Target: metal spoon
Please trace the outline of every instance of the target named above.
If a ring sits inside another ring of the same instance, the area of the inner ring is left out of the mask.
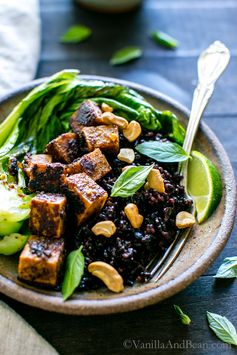
[[[186,134],[183,146],[184,150],[189,154],[190,154],[195,136],[203,113],[214,91],[214,85],[229,63],[230,57],[230,53],[227,47],[219,41],[216,41],[208,47],[204,52],[202,52],[198,60],[198,76],[199,82],[194,92],[190,116],[187,127]],[[156,256],[149,264],[145,270],[150,273],[152,283],[153,282],[157,282],[166,272],[176,259],[183,247],[190,233],[191,229],[190,227],[181,232],[178,232],[175,239],[162,257]],[[183,176],[183,184],[187,194],[187,177],[188,161],[183,163],[179,167],[179,171]],[[193,208],[193,213],[195,212],[195,208]]]

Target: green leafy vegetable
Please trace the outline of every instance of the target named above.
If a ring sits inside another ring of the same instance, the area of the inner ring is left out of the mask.
[[[219,268],[216,275],[213,277],[218,278],[237,278],[237,257],[227,257]]]
[[[68,256],[66,262],[66,269],[62,287],[62,292],[64,301],[70,297],[73,293],[75,289],[79,286],[84,270],[84,257],[82,251],[82,245],[78,250],[72,251]]]
[[[150,141],[139,144],[135,148],[138,152],[151,158],[159,162],[173,163],[174,162],[181,162],[186,160],[190,157],[189,156],[184,150],[181,146],[176,143],[168,142],[169,141],[164,142],[160,141],[161,142],[155,141]]]
[[[175,310],[179,317],[181,321],[184,325],[189,325],[191,322],[191,320],[188,315],[186,315],[178,305],[173,305]]]
[[[4,239],[0,239],[0,254],[7,255],[12,255],[22,250],[25,245],[27,241],[29,236],[16,233],[13,233],[2,238]]]
[[[165,111],[157,113],[158,118],[162,126],[162,132],[166,135],[172,140],[173,140],[179,144],[182,145],[184,141],[185,135],[185,131],[184,127],[180,124],[178,119],[174,114],[169,111]]]
[[[1,195],[0,204],[0,235],[7,235],[18,232],[22,225],[24,220],[28,218],[30,213],[30,202],[32,197],[30,195],[26,195],[15,185],[9,185],[5,182],[0,182],[0,197]]]
[[[166,48],[170,49],[174,49],[178,47],[178,43],[176,39],[175,39],[169,35],[163,32],[159,31],[155,31],[151,33],[151,38],[158,44]]]
[[[100,100],[112,100],[117,114],[122,114],[129,120],[135,119],[139,121],[144,128],[152,130],[162,130],[167,136],[181,144],[184,136],[184,131],[177,119],[173,114],[159,111],[146,101],[142,96],[130,89],[117,84],[108,83],[98,80],[78,80],[78,70],[65,70],[54,75],[47,81],[30,92],[14,109],[0,126],[0,160],[7,159],[12,155],[20,157],[24,155],[28,150],[34,153],[43,151],[45,146],[49,141],[65,131],[69,130],[69,119],[74,111],[77,109],[82,101],[90,98]]]
[[[207,317],[209,325],[209,326],[213,331],[219,339],[226,343],[236,345],[237,347],[237,335],[236,330],[234,326],[227,318],[217,314],[209,312],[207,312]]]
[[[92,31],[89,27],[82,25],[77,25],[70,27],[66,32],[66,33],[61,36],[60,41],[62,43],[79,43],[85,40],[91,36],[92,35]]]
[[[111,192],[111,196],[113,197],[117,197],[117,196],[125,198],[131,196],[143,186],[147,177],[149,173],[152,169],[153,165],[149,166],[137,166],[131,167],[127,169],[119,176],[114,185]]]
[[[142,51],[139,47],[135,46],[130,46],[121,49],[114,53],[110,61],[110,64],[113,65],[118,65],[126,63],[130,61],[138,58],[141,57],[143,52]]]

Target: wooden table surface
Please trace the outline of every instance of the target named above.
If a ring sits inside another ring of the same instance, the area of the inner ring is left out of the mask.
[[[228,153],[237,176],[237,52],[237,0],[145,0],[143,7],[133,13],[113,16],[97,14],[80,9],[69,0],[41,0],[42,29],[42,52],[37,77],[46,76],[64,68],[79,68],[83,74],[97,74],[132,80],[162,91],[189,106],[191,102],[191,95],[197,81],[196,66],[197,58],[200,52],[216,39],[222,40],[229,48],[232,54],[231,63],[217,85],[215,94],[205,114],[205,120],[218,136]],[[206,320],[206,310],[227,316],[237,326],[237,281],[216,281],[213,277],[224,257],[237,255],[236,241],[237,223],[226,247],[213,265],[195,282],[184,291],[165,301],[154,306],[128,313],[104,316],[90,316],[84,317],[59,315],[25,306],[4,296],[0,297],[20,314],[63,355],[98,354],[135,354],[140,353],[155,354],[218,354],[234,354],[237,350],[220,342],[209,329]],[[144,50],[144,57],[134,62],[118,67],[109,66],[108,61],[114,50],[130,44],[141,45]],[[59,43],[59,36],[70,26],[79,23],[87,25],[93,29],[93,38],[79,45],[63,45]],[[150,31],[160,29],[175,36],[180,42],[179,49],[174,52],[157,47],[148,37]],[[174,304],[178,304],[190,315],[192,322],[191,327],[186,327],[179,322],[172,308]]]

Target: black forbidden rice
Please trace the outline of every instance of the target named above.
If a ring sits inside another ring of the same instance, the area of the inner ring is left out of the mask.
[[[122,276],[126,285],[132,285],[136,282],[144,282],[148,280],[150,276],[145,272],[145,267],[149,262],[158,252],[163,253],[175,238],[177,231],[175,224],[175,217],[179,211],[188,210],[192,204],[192,200],[188,199],[185,194],[184,187],[179,184],[182,178],[177,172],[177,164],[159,164],[148,158],[135,152],[135,158],[134,165],[148,165],[155,163],[155,168],[159,169],[164,180],[166,192],[161,194],[153,190],[146,191],[143,187],[135,194],[129,198],[109,197],[104,207],[101,212],[87,223],[80,227],[76,236],[74,248],[83,245],[83,253],[85,257],[85,273],[78,289],[83,290],[96,289],[102,285],[101,281],[88,273],[87,268],[88,264],[94,261],[103,261],[108,263],[114,267]],[[97,182],[110,194],[113,185],[117,178],[122,173],[122,168],[128,164],[107,156],[112,168],[112,172],[107,175],[102,179]],[[110,220],[114,222],[117,228],[116,234],[109,238],[94,235],[91,230],[94,224],[104,220]],[[143,215],[144,221],[140,229],[133,229],[124,212],[124,207],[129,203],[135,203],[138,207],[139,213]],[[159,134],[152,132],[144,132],[135,143],[130,143],[120,134],[120,148],[128,147],[133,148],[139,143],[149,140],[166,140]]]

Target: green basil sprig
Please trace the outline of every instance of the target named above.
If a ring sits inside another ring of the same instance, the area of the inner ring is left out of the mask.
[[[111,192],[111,196],[114,197],[121,197],[125,198],[131,196],[143,186],[148,175],[154,166],[152,165],[148,166],[137,166],[131,167],[126,170],[119,176],[114,185]]]
[[[163,162],[170,163],[186,161],[189,157],[189,156],[179,144],[171,142],[148,141],[140,144],[135,147],[135,148],[138,152],[151,158],[159,162]]]
[[[151,33],[151,37],[154,41],[155,42],[160,45],[166,48],[170,49],[174,49],[178,47],[178,41],[174,38],[167,34],[161,31],[155,31]]]
[[[75,289],[79,286],[84,270],[84,257],[82,251],[82,246],[77,250],[75,250],[70,253],[67,258],[66,263],[66,269],[64,278],[62,286],[62,291],[63,299],[64,301],[70,297],[73,293]]]
[[[179,317],[181,321],[184,325],[189,325],[191,322],[191,320],[188,315],[183,312],[181,308],[177,305],[173,305],[175,310]]]
[[[219,268],[216,275],[213,277],[218,278],[237,278],[237,257],[228,257],[226,258],[225,258],[222,264]]]
[[[70,27],[66,32],[66,33],[61,36],[60,41],[62,43],[79,43],[85,40],[91,36],[92,35],[92,31],[89,27],[82,25],[77,25]]]
[[[230,344],[237,345],[237,334],[236,330],[234,326],[227,318],[215,313],[207,312],[207,317],[209,325],[209,326],[213,331],[219,339],[226,343]]]
[[[138,58],[141,57],[143,52],[142,52],[141,48],[140,48],[136,46],[130,46],[121,49],[114,53],[111,59],[110,60],[110,64],[113,65],[118,65],[126,63],[130,61]]]

